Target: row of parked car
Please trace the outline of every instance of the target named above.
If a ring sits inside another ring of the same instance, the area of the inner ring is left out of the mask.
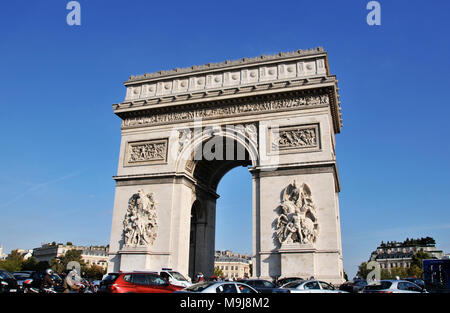
[[[361,279],[350,281],[343,284],[338,288],[326,282],[312,279],[306,280],[299,277],[291,277],[285,278],[272,282],[261,279],[247,279],[235,281],[221,281],[211,280],[192,284],[182,275],[176,271],[168,270],[163,271],[141,272],[111,273],[101,282],[99,292],[112,293],[149,293],[160,292],[169,293],[173,292],[178,293],[422,293],[427,292],[423,280],[415,278],[410,278],[403,280],[383,280],[375,284],[368,285],[366,281]]]
[[[286,293],[309,292],[344,293],[346,292],[335,288],[332,285],[322,281],[312,280],[302,280],[298,278],[290,278],[277,283],[288,282],[281,286],[269,281],[260,279],[250,279],[235,281],[203,281],[192,285],[185,277],[178,272],[169,270],[164,271],[144,272],[128,272],[110,273],[101,282],[98,292],[103,293],[209,293]]]
[[[346,282],[341,285],[339,289],[352,293],[426,293],[427,291],[425,288],[425,282],[421,279],[413,277],[415,278],[406,278],[402,280],[382,280],[374,284],[368,284],[366,280],[362,279],[357,279],[350,281]]]
[[[261,279],[247,279],[235,281],[219,281],[215,279],[192,284],[180,273],[171,269],[163,269],[159,271],[108,273],[98,284],[94,291],[101,293],[227,293],[419,293],[426,292],[424,282],[416,278],[401,280],[383,280],[376,284],[368,285],[365,280],[359,279],[346,282],[338,288],[326,282],[312,279],[306,280],[299,277],[288,277],[272,282]],[[43,272],[34,272],[28,271],[12,273],[0,269],[0,279],[1,283],[0,292],[39,292],[39,286],[44,274]],[[63,279],[55,273],[53,278],[56,283],[55,292],[62,292],[64,288],[62,286]]]

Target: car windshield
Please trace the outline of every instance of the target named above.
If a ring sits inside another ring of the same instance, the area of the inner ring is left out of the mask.
[[[289,283],[288,283],[282,286],[284,288],[296,288],[303,282],[301,281],[294,281]]]
[[[173,277],[174,278],[179,281],[187,281],[187,280],[183,275],[178,272],[174,271],[170,271],[172,272],[169,272]]]
[[[111,273],[107,275],[103,280],[103,281],[107,281],[109,282],[114,281],[118,278],[119,274],[115,274]]]
[[[200,292],[204,290],[210,286],[216,283],[214,282],[207,282],[205,283],[201,283],[195,284],[189,287],[185,288],[186,291],[195,292]]]
[[[13,276],[18,280],[24,280],[29,278],[30,276],[30,274],[24,273],[13,273]]]
[[[388,281],[382,281],[378,284],[374,285],[368,285],[365,287],[367,291],[368,290],[380,290],[389,289],[391,287],[392,283]]]
[[[14,279],[14,276],[10,273],[6,271],[1,271],[0,273],[0,277],[4,279],[10,278]]]

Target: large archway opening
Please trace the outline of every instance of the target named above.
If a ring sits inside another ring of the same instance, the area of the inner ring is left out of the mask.
[[[221,197],[217,200],[216,211],[216,224],[215,247],[216,252],[222,253],[215,259],[219,261],[215,266],[219,267],[219,273],[225,277],[234,278],[242,278],[251,275],[251,271],[249,259],[252,254],[252,176],[247,167],[240,166],[232,169],[223,177],[219,184],[217,192]],[[230,252],[235,255],[229,256]]]
[[[205,156],[195,162],[193,176],[196,181],[195,199],[192,205],[191,211],[189,257],[189,275],[192,279],[199,271],[211,277],[214,273],[214,257],[216,249],[234,250],[238,253],[250,254],[252,250],[252,181],[248,167],[252,165],[252,161],[247,149],[240,142],[222,137],[215,142],[221,142],[222,146],[214,146],[211,150],[220,149],[220,153],[212,159]],[[207,144],[207,140],[202,144]]]

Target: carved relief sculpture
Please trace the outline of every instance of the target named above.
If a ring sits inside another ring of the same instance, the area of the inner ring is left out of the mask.
[[[244,114],[278,111],[282,110],[323,105],[330,105],[330,100],[328,94],[318,94],[320,95],[297,96],[280,99],[264,100],[259,100],[249,101],[244,104],[239,104],[223,105],[219,107],[205,108],[193,108],[187,111],[181,112],[173,112],[163,113],[155,112],[150,115],[137,117],[125,118],[122,122],[122,128],[161,124],[183,121],[190,121],[196,118],[222,118]]]
[[[127,153],[126,158],[126,165],[130,166],[142,164],[163,163],[166,161],[167,151],[167,139],[160,139],[162,140],[157,140],[138,142],[128,143]]]
[[[300,187],[297,184],[294,179],[294,182],[286,187],[284,191],[282,201],[279,207],[279,215],[277,222],[276,236],[281,244],[285,243],[290,244],[294,243],[307,244],[313,244],[316,242],[319,230],[315,205],[312,200],[311,191],[308,185],[304,184]]]
[[[123,224],[124,230],[124,246],[149,246],[153,244],[157,236],[157,227],[156,204],[153,193],[145,194],[144,190],[140,189],[137,193],[132,195],[128,203],[128,207]]]
[[[277,151],[293,149],[300,149],[319,148],[318,125],[313,125],[311,126],[304,126],[290,127],[280,128],[277,135],[273,136],[271,149],[274,151]]]

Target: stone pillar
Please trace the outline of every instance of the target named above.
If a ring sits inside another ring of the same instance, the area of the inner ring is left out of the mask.
[[[110,244],[108,271],[157,270],[167,266],[179,271],[184,275],[188,274],[189,239],[190,215],[192,200],[192,190],[188,182],[171,177],[166,181],[159,179],[134,180],[117,178],[117,183]],[[128,207],[130,198],[140,189],[148,193],[153,193],[156,203],[156,217],[158,229],[155,241],[147,246],[127,246],[124,242],[124,228],[123,224]]]
[[[258,199],[254,199],[259,205],[260,212],[254,215],[255,224],[256,248],[257,253],[254,258],[256,271],[254,275],[268,280],[277,277],[298,276],[304,278],[313,277],[335,283],[342,283],[342,256],[338,210],[336,206],[337,200],[335,167],[332,163],[285,168],[280,168],[274,171],[266,172],[254,170],[254,176],[260,177],[255,194]],[[280,206],[283,201],[284,190],[295,180],[299,186],[306,184],[311,192],[311,197],[315,205],[318,224],[318,233],[316,241],[312,243],[286,242],[281,244],[277,235],[277,230],[280,213]]]

